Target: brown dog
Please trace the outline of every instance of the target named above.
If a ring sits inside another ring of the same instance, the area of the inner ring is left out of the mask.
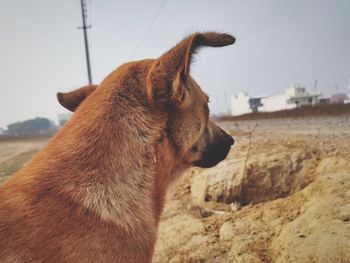
[[[209,120],[208,97],[190,76],[189,72],[192,54],[203,46],[219,47],[233,44],[235,40],[231,35],[208,32],[193,34],[158,58],[128,63],[123,65],[106,77],[99,86],[88,86],[67,94],[58,93],[58,99],[63,106],[75,112],[71,119],[35,158],[0,188],[0,262],[151,262],[156,239],[157,227],[162,210],[167,186],[178,175],[191,166],[210,167],[224,159],[233,144],[233,139]]]

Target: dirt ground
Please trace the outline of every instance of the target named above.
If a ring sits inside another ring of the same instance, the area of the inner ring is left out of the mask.
[[[0,185],[12,174],[18,170],[28,161],[35,155],[35,153],[45,145],[48,139],[37,139],[32,139],[4,140],[0,141]]]
[[[315,262],[350,262],[350,115],[339,117],[326,117],[295,119],[281,119],[229,122],[223,122],[219,124],[233,135],[236,142],[227,159],[214,168],[206,169],[193,169],[187,172],[169,192],[160,227],[154,262]]]
[[[170,262],[330,262],[350,262],[350,114],[339,117],[324,117],[293,119],[281,119],[246,121],[230,121],[218,123],[234,137],[236,142],[227,159],[215,167],[208,169],[192,168],[175,183],[169,191],[165,208],[160,225],[154,259],[155,263]],[[34,141],[22,141],[0,142],[0,183],[7,177],[18,169],[39,149],[46,143],[44,139]]]

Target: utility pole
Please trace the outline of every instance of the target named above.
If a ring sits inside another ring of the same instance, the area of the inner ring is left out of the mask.
[[[86,59],[87,67],[88,79],[90,86],[92,83],[92,79],[90,62],[89,47],[88,42],[87,29],[92,27],[90,26],[92,25],[87,26],[86,23],[86,21],[87,13],[85,0],[81,0],[81,4],[82,18],[83,25],[82,27],[78,27],[78,29],[83,29],[85,46]]]

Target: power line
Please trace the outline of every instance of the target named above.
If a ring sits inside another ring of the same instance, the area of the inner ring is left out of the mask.
[[[185,0],[180,0],[174,11],[167,20],[167,21],[163,26],[159,32],[154,39],[158,39],[161,35],[168,27],[176,16],[176,15],[180,9],[180,8],[182,5],[184,1]]]
[[[167,0],[163,0],[156,13],[152,20],[151,24],[149,26],[146,31],[146,32],[140,40],[136,46],[131,56],[133,57],[137,52],[139,48],[143,43],[147,37],[156,21],[160,14]]]

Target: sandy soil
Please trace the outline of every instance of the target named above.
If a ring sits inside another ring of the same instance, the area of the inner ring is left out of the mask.
[[[350,262],[350,138],[350,116],[334,118],[281,119],[233,122],[225,122],[220,124],[235,137],[236,142],[227,159],[214,168],[204,170],[192,169],[178,181],[169,192],[160,227],[154,262]]]
[[[20,139],[18,140],[10,140],[0,141],[0,184],[4,182],[9,176],[18,170],[28,161],[34,156],[34,154],[46,144],[48,139],[36,139],[32,140],[26,139]]]
[[[168,194],[167,201],[160,225],[158,239],[153,262],[336,262],[350,262],[350,115],[340,117],[326,117],[295,119],[280,119],[230,122],[221,122],[220,125],[235,137],[236,142],[227,159],[215,167],[208,169],[192,168],[174,184]],[[39,149],[45,144],[46,140],[31,141],[0,142],[0,183],[9,175],[19,169]]]

